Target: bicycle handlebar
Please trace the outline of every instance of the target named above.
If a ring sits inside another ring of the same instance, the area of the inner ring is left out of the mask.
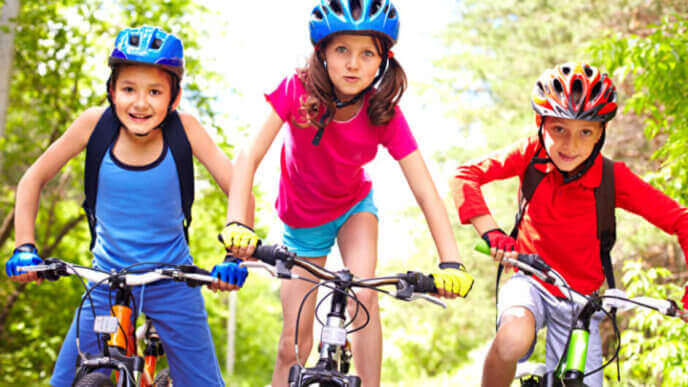
[[[518,268],[528,274],[534,275],[545,282],[557,286],[566,298],[580,305],[585,305],[590,299],[590,297],[573,290],[558,272],[545,263],[543,259],[537,254],[518,254],[516,259],[508,258],[504,258],[503,261]],[[611,288],[606,290],[603,296],[597,296],[602,299],[602,308],[608,311],[615,307],[619,311],[624,311],[633,309],[637,307],[643,307],[652,309],[662,314],[672,317],[680,317],[688,315],[688,311],[682,312],[674,300],[667,299],[661,299],[649,297],[640,297],[628,298],[623,290],[615,288]],[[475,243],[474,249],[479,252],[490,255],[490,248],[487,243],[482,239]]]
[[[348,282],[348,287],[356,287],[375,288],[387,285],[393,285],[397,286],[397,291],[389,294],[396,298],[408,301],[423,299],[446,308],[445,304],[437,298],[419,293],[437,293],[437,289],[432,276],[417,272],[410,271],[392,276],[365,278],[359,278],[345,272],[332,272],[323,267],[304,259],[298,258],[295,253],[280,245],[268,245],[258,244],[253,256],[263,262],[256,262],[244,261],[239,265],[242,267],[263,269],[276,278],[295,279],[304,278],[290,272],[293,266],[301,267],[321,280]]]
[[[71,264],[56,258],[46,258],[45,264],[19,267],[18,270],[30,271],[34,271],[38,273],[39,277],[51,280],[55,280],[62,276],[75,275],[96,283],[107,282],[112,282],[116,277],[128,286],[146,285],[164,279],[172,279],[178,281],[197,282],[207,284],[218,282],[218,279],[210,276],[210,272],[194,265],[178,265],[174,267],[166,268],[156,268],[140,274],[123,274],[116,272],[107,272],[92,268]]]

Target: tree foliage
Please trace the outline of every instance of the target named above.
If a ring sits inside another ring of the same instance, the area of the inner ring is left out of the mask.
[[[683,13],[675,13],[664,16],[659,23],[648,25],[642,34],[615,34],[598,42],[591,47],[591,51],[600,62],[604,63],[608,70],[617,74],[621,80],[628,77],[633,87],[633,94],[627,99],[625,109],[641,117],[645,124],[645,136],[652,138],[662,135],[666,137],[664,144],[655,152],[654,157],[663,161],[662,168],[651,175],[653,182],[657,183],[669,194],[681,200],[684,204],[688,202],[688,190],[685,188],[688,182],[688,161],[685,156],[685,150],[688,145],[688,94],[685,85],[688,80],[688,11],[684,5]]]

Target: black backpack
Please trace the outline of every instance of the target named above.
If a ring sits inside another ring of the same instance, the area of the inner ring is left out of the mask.
[[[99,120],[89,139],[86,149],[84,180],[85,198],[83,205],[88,220],[91,236],[90,250],[94,247],[96,236],[95,230],[96,224],[95,213],[99,171],[103,158],[108,149],[117,137],[121,124],[110,106],[108,107]],[[184,216],[184,232],[188,244],[188,228],[191,222],[191,209],[194,199],[194,178],[192,150],[177,111],[172,111],[168,115],[162,129],[164,141],[168,146],[174,159],[179,179],[180,185],[182,208]]]

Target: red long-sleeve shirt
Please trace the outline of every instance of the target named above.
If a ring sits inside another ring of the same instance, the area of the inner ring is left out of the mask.
[[[582,177],[567,184],[563,184],[563,176],[551,163],[535,165],[546,174],[532,196],[519,228],[516,250],[522,253],[536,253],[563,276],[573,288],[585,294],[589,294],[598,289],[605,280],[600,258],[600,248],[596,233],[597,228],[594,189],[600,185],[602,174],[602,158],[600,154],[592,166]],[[476,162],[470,162],[459,167],[455,176],[458,187],[454,193],[461,224],[468,224],[473,217],[490,213],[480,189],[483,184],[516,176],[522,181],[526,168],[539,149],[538,157],[546,157],[536,137],[531,137],[525,143],[521,143],[506,151],[498,152]],[[614,162],[616,207],[635,213],[669,234],[677,234],[679,242],[684,252],[688,252],[688,210],[666,195],[639,178],[622,162]],[[547,284],[548,289],[556,296],[561,296],[559,290]]]

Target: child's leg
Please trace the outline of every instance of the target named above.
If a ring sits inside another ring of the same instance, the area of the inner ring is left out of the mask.
[[[142,301],[140,287],[133,292],[139,306],[142,302],[143,312],[151,318],[157,331],[161,338],[170,369],[170,375],[175,385],[184,386],[225,386],[220,370],[208,323],[208,319],[200,287],[192,288],[183,283],[177,282],[164,282],[145,286]]]
[[[282,280],[280,293],[283,315],[283,326],[279,342],[275,367],[272,378],[272,387],[287,386],[289,370],[292,365],[296,363],[296,354],[294,349],[296,320],[299,307],[305,295],[314,285],[308,282],[297,280]],[[298,339],[299,343],[299,360],[304,364],[311,350],[313,341],[313,328],[314,312],[317,295],[313,293],[307,300],[300,315]],[[294,267],[291,272],[305,277],[315,279],[313,275],[298,267]],[[325,265],[326,257],[308,258],[308,260],[319,265]]]
[[[376,216],[369,212],[358,212],[350,216],[338,231],[338,243],[344,264],[356,277],[365,278],[374,276],[377,260],[378,221]],[[363,386],[379,386],[380,382],[382,350],[382,335],[377,292],[367,289],[358,289],[355,294],[367,309],[370,315],[370,320],[367,326],[353,335],[352,340],[354,362],[357,374],[361,377]],[[365,314],[360,309],[358,315],[353,324],[353,329],[360,326],[366,321]],[[350,317],[354,316],[356,306],[354,302],[349,301],[347,310]]]
[[[501,318],[501,322],[495,338],[492,343],[485,360],[482,378],[482,386],[509,386],[514,378],[517,362],[527,354],[535,338],[535,318],[529,310],[523,307],[515,306],[504,312]]]
[[[537,290],[524,275],[518,274],[509,279],[500,290],[499,295],[498,315],[499,317],[497,334],[490,347],[483,368],[482,385],[491,387],[510,386],[513,380],[518,360],[526,360],[531,355],[535,345],[536,337],[536,332],[544,326],[546,318],[544,304]]]
[[[57,359],[50,382],[51,386],[58,387],[67,387],[71,386],[75,376],[76,366],[76,362],[78,354],[76,344],[76,329],[77,313],[75,313],[71,326],[64,340]],[[90,301],[86,299],[80,315],[79,330],[79,338],[81,351],[87,353],[94,354],[99,352],[97,336],[93,331],[93,316]],[[96,315],[109,315],[108,289],[100,287],[91,292],[91,298],[95,307]]]

